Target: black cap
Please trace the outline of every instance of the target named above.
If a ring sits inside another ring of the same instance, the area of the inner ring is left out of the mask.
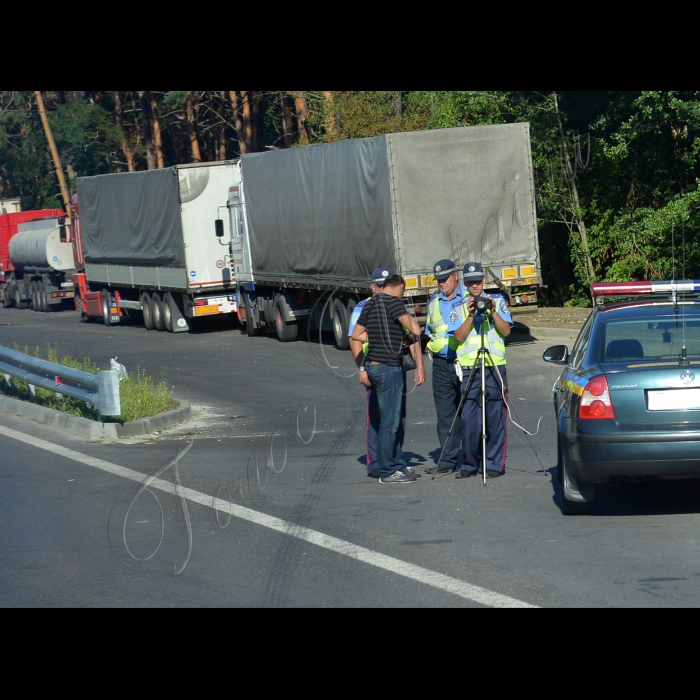
[[[437,281],[442,281],[447,279],[450,275],[456,271],[456,267],[454,262],[448,259],[439,260],[434,266],[433,271],[434,276]]]
[[[477,262],[469,262],[464,266],[463,273],[463,278],[464,282],[473,282],[480,281],[484,278],[485,274],[484,270],[481,264]]]
[[[390,268],[386,267],[380,267],[375,269],[372,273],[371,280],[375,285],[383,286],[386,280],[390,277],[394,275],[394,271]]]

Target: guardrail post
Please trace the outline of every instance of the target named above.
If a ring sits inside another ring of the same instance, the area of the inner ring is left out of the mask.
[[[29,400],[33,403],[36,399],[36,389],[35,385],[27,384]]]
[[[120,397],[118,370],[111,369],[109,370],[101,370],[96,373],[99,401],[98,410],[100,417],[105,416],[118,416],[121,414]]]
[[[3,372],[3,377],[5,386],[8,390],[11,386],[11,375],[4,373]]]

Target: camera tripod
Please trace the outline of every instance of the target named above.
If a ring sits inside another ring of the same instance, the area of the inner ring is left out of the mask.
[[[445,451],[466,398],[472,385],[476,369],[480,366],[481,372],[481,411],[482,415],[481,430],[482,460],[482,474],[484,486],[486,482],[486,377],[485,372],[487,354],[491,361],[491,365],[500,376],[500,372],[494,362],[490,348],[486,347],[485,338],[486,314],[481,314],[480,334],[480,343],[476,358],[470,370],[470,375],[465,388],[462,392],[461,398],[438,460],[436,470],[431,480],[438,478],[438,471]],[[455,364],[458,369],[458,376],[462,379],[461,367],[456,359]],[[503,387],[502,377],[500,383]]]

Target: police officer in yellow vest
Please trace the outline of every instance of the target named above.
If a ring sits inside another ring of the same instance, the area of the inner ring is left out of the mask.
[[[505,471],[507,440],[506,424],[507,418],[503,389],[507,390],[506,357],[505,338],[510,334],[513,323],[506,300],[500,295],[483,295],[485,276],[483,268],[478,262],[471,262],[464,266],[463,279],[469,294],[465,305],[468,315],[460,327],[454,331],[454,338],[459,344],[456,354],[463,371],[462,392],[466,387],[472,368],[475,367],[472,382],[463,404],[461,420],[464,461],[456,478],[467,478],[477,474],[483,469],[481,436],[482,424],[482,383],[479,350],[481,346],[481,326],[484,325],[484,346],[490,351],[485,355],[486,445],[486,478],[500,477]],[[477,314],[474,301],[479,296],[486,296],[492,299],[492,310]]]
[[[444,451],[441,463],[425,470],[429,474],[450,472],[456,469],[459,458],[461,438],[458,422],[452,431],[447,446],[445,443],[459,405],[461,396],[460,383],[453,364],[457,357],[457,350],[460,344],[454,336],[455,331],[460,328],[467,318],[466,289],[459,281],[458,271],[454,261],[443,259],[434,264],[433,273],[441,291],[433,296],[428,303],[428,312],[425,332],[430,338],[427,347],[432,356],[432,385],[437,417],[437,431],[440,447],[436,459],[444,446]]]

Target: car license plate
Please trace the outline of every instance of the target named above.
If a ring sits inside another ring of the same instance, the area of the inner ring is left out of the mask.
[[[700,409],[700,389],[695,388],[693,389],[686,389],[651,391],[648,392],[648,410],[652,411],[669,410]]]

